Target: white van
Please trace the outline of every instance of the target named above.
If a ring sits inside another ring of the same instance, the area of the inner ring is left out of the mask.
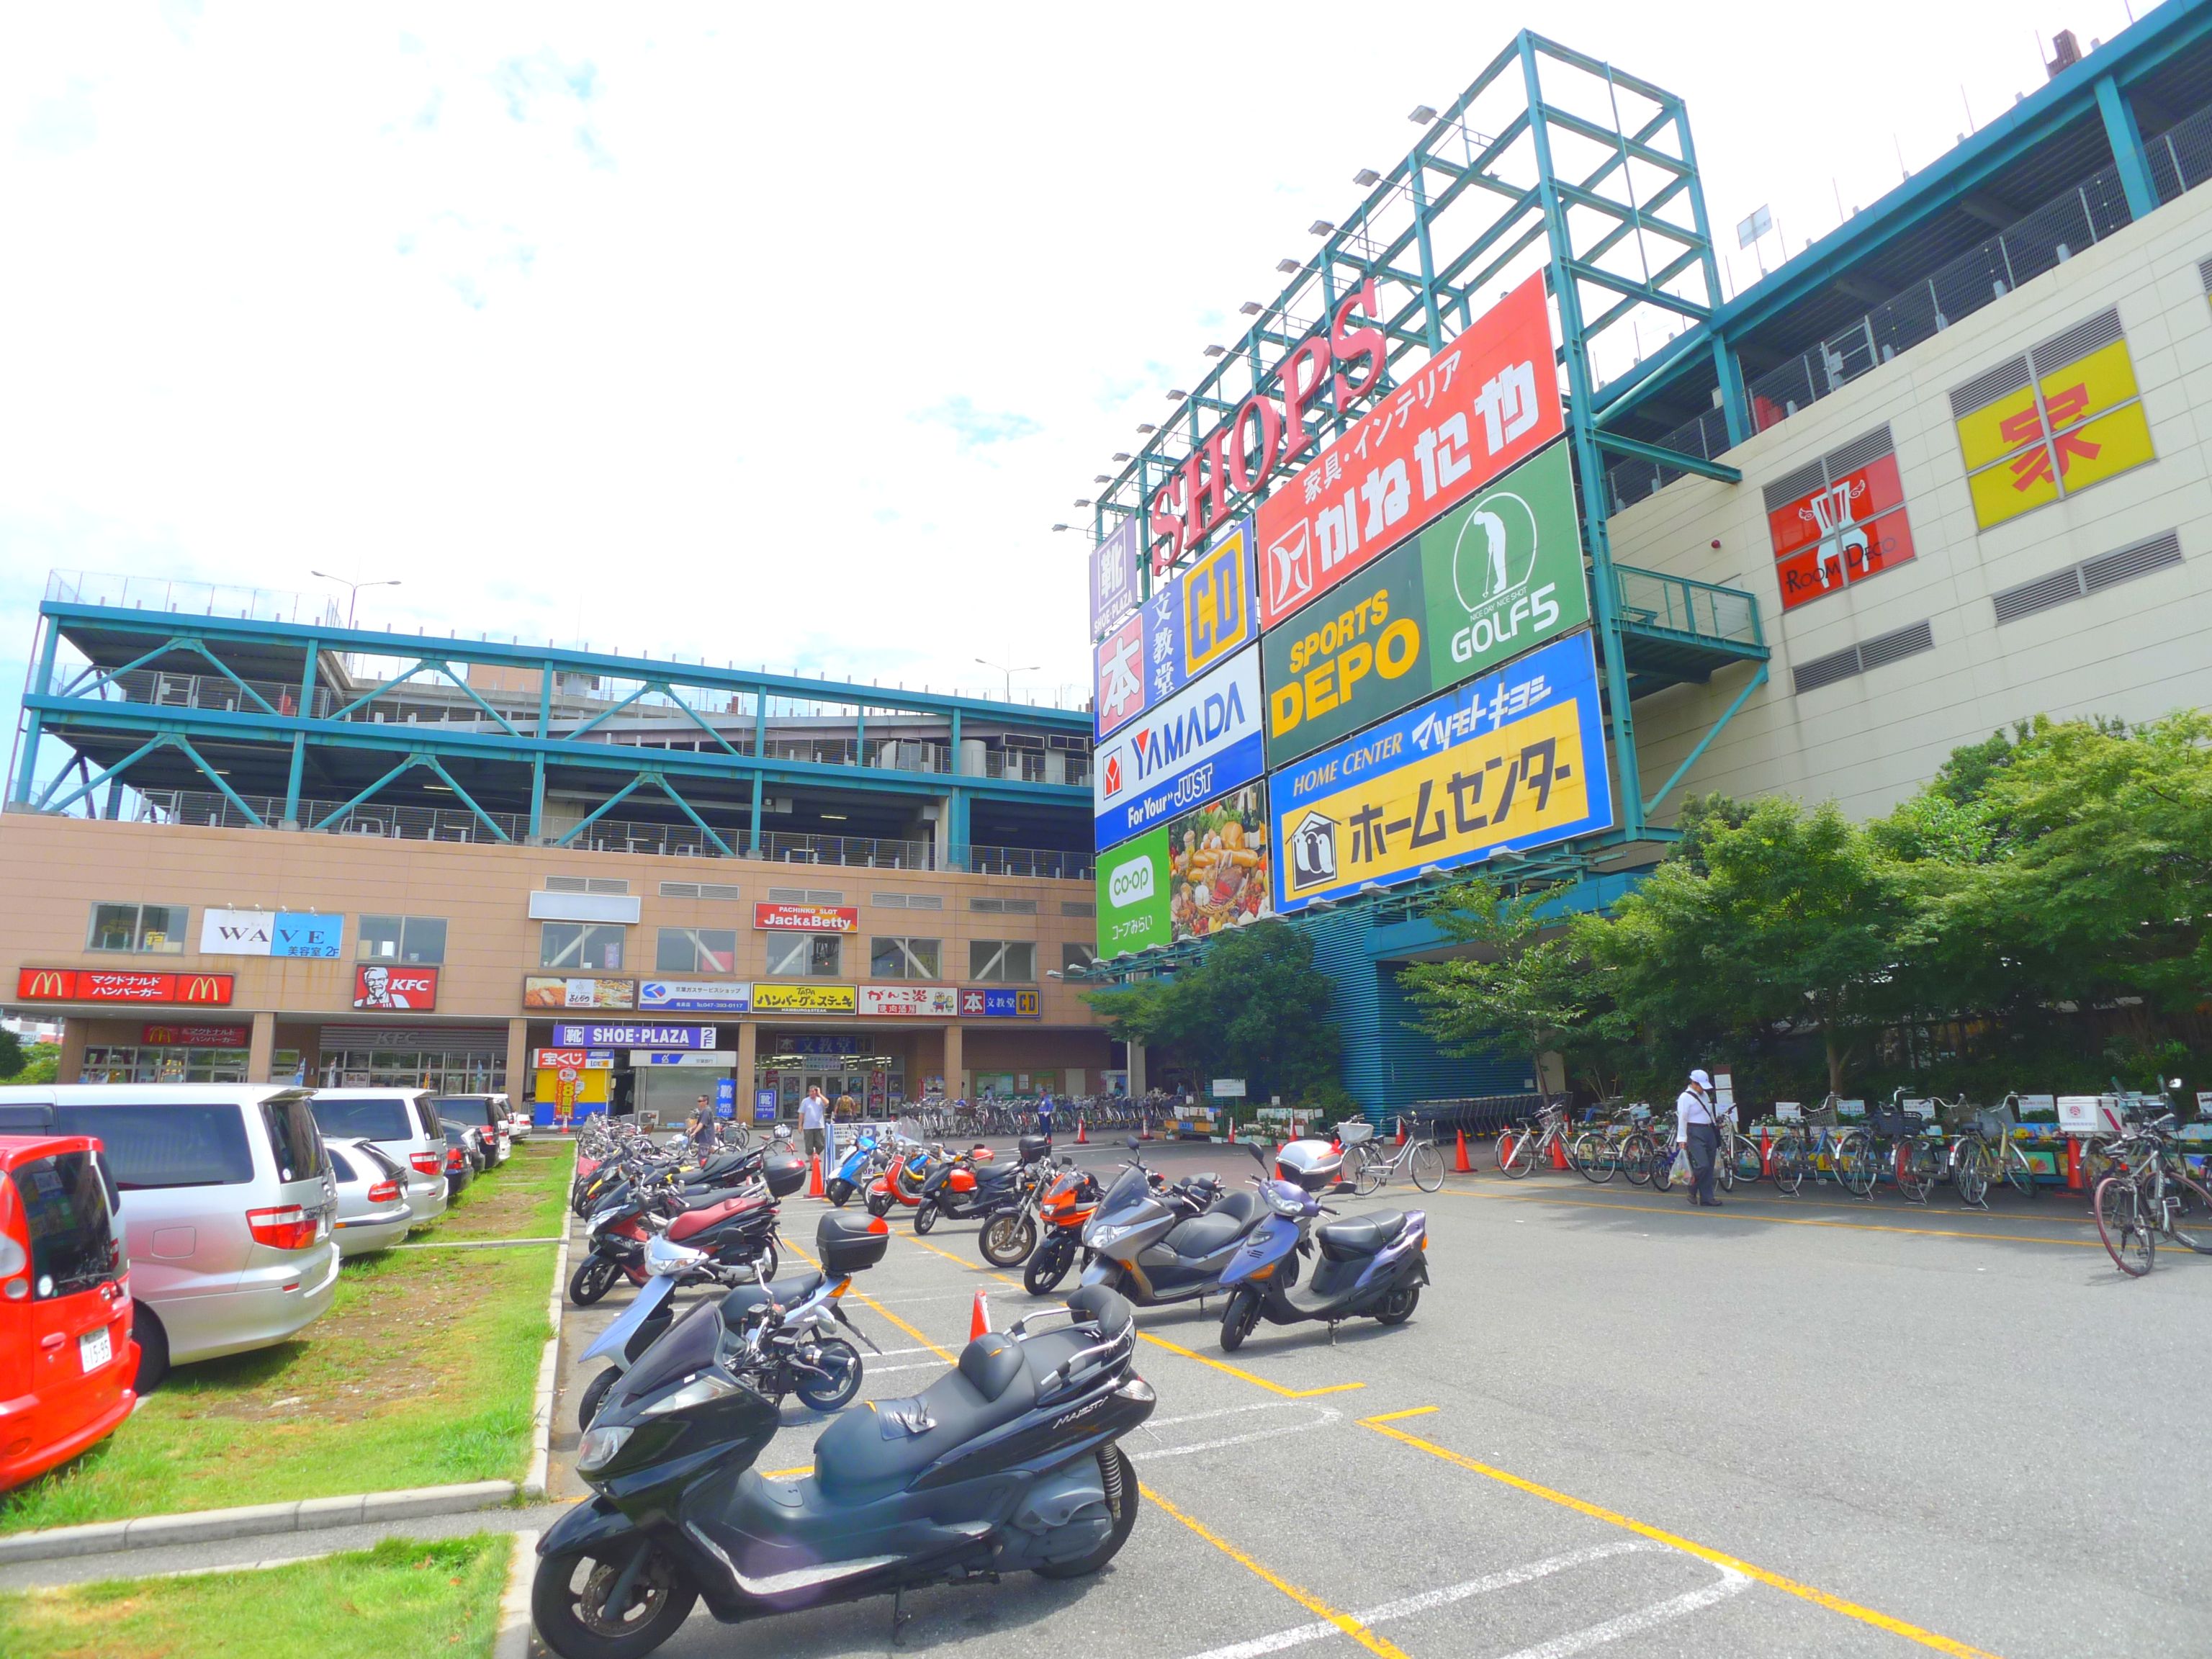
[[[334,1295],[341,1255],[333,1237],[337,1193],[306,1089],[265,1085],[101,1085],[0,1087],[0,1105],[49,1107],[55,1132],[98,1137],[119,1190],[134,1308],[132,1334],[141,1351],[137,1389],[152,1388],[170,1366],[271,1346],[293,1335],[328,1310]]]

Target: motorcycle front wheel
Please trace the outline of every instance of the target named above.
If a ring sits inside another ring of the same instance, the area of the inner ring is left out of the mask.
[[[853,1189],[850,1183],[839,1177],[833,1177],[825,1185],[825,1196],[833,1207],[842,1208],[850,1199]]]
[[[937,1218],[937,1207],[932,1200],[924,1200],[917,1206],[913,1220],[914,1230],[916,1235],[925,1235],[932,1230]]]
[[[580,1428],[589,1428],[609,1389],[623,1375],[618,1369],[609,1367],[600,1372],[586,1387],[579,1401],[578,1416]]]
[[[698,1591],[673,1558],[647,1539],[637,1547],[646,1552],[623,1607],[611,1609],[606,1602],[634,1559],[629,1551],[605,1560],[578,1549],[541,1557],[532,1584],[532,1617],[541,1638],[562,1659],[641,1659],[666,1641],[688,1618]]]
[[[586,1258],[572,1276],[568,1287],[569,1298],[579,1306],[590,1306],[603,1297],[622,1272],[619,1264],[610,1259],[594,1255]]]
[[[1249,1290],[1241,1289],[1232,1294],[1223,1315],[1219,1339],[1223,1352],[1235,1352],[1256,1326],[1261,1310],[1259,1295]]]
[[[887,1194],[872,1192],[866,1200],[866,1206],[871,1215],[879,1218],[886,1216],[890,1206],[890,1200]]]
[[[811,1409],[824,1412],[838,1411],[855,1399],[863,1381],[863,1364],[858,1351],[841,1339],[830,1339],[821,1342],[817,1363],[826,1376],[799,1375],[794,1379],[793,1389],[799,1400]]]
[[[1060,1240],[1048,1240],[1030,1260],[1024,1274],[1024,1289],[1032,1296],[1049,1295],[1065,1278],[1073,1262],[1074,1249]]]
[[[997,1267],[1006,1267],[1026,1260],[1035,1247],[1036,1241],[1036,1224],[1026,1215],[1018,1212],[1002,1213],[991,1218],[979,1232],[979,1249],[984,1259]]]

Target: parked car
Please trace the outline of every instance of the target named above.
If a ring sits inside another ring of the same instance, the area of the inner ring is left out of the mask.
[[[481,1131],[456,1123],[445,1124],[443,1132],[448,1146],[444,1173],[451,1197],[458,1197],[485,1164],[481,1146]]]
[[[130,1338],[131,1294],[118,1193],[95,1139],[50,1133],[53,1114],[45,1107],[0,1107],[0,1492],[13,1487],[79,1455],[112,1431],[134,1409],[137,1352]]]
[[[426,1224],[442,1213],[448,1200],[445,1138],[434,1097],[426,1090],[394,1088],[337,1088],[315,1091],[312,1109],[325,1136],[365,1137],[405,1170],[406,1190],[415,1227]]]
[[[326,1311],[334,1293],[341,1257],[331,1234],[337,1200],[327,1157],[306,1089],[270,1085],[55,1085],[0,1088],[0,1105],[50,1105],[57,1133],[98,1138],[119,1192],[133,1304],[131,1338],[139,1350],[135,1387],[143,1395],[173,1365],[269,1346],[293,1335]]]
[[[502,1095],[440,1096],[435,1103],[441,1121],[457,1121],[485,1130],[486,1152],[496,1154],[488,1161],[502,1164],[512,1156],[512,1133],[508,1124],[506,1099]]]
[[[342,1256],[349,1257],[383,1250],[402,1240],[412,1224],[412,1212],[407,1195],[406,1169],[364,1137],[325,1139],[337,1200],[334,1231]]]
[[[533,1127],[532,1115],[526,1106],[515,1105],[507,1096],[495,1097],[505,1104],[512,1141],[519,1142],[531,1139]]]

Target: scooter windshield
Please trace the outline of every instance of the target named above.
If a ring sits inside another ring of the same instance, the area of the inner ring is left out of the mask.
[[[707,1367],[714,1358],[721,1329],[717,1303],[709,1298],[698,1304],[665,1332],[612,1389],[602,1410],[608,1413],[655,1392],[669,1382]]]
[[[1144,1170],[1133,1165],[1124,1170],[1098,1206],[1095,1218],[1099,1223],[1110,1224],[1119,1222],[1147,1201],[1151,1191]]]

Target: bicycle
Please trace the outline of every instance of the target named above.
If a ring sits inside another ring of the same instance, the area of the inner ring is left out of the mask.
[[[1498,1167],[1510,1179],[1523,1179],[1537,1167],[1538,1158],[1556,1146],[1565,1157],[1569,1153],[1566,1133],[1567,1111],[1562,1104],[1544,1106],[1534,1122],[1524,1120],[1508,1135],[1501,1136],[1498,1146]]]
[[[1771,1143],[1768,1161],[1771,1177],[1779,1194],[1796,1196],[1808,1172],[1817,1183],[1825,1174],[1833,1174],[1840,1183],[1844,1156],[1866,1132],[1857,1127],[1839,1127],[1838,1097],[1831,1091],[1819,1107],[1809,1109],[1800,1123],[1783,1125]]]
[[[1996,1108],[1969,1109],[1962,1095],[1952,1109],[1973,1113],[1971,1126],[1951,1140],[1945,1162],[1961,1201],[1970,1206],[1987,1209],[1986,1194],[1991,1184],[2001,1181],[2031,1200],[2039,1194],[2038,1176],[2033,1160],[2012,1137],[2018,1121],[2019,1095],[2011,1091]],[[1944,1104],[1938,1097],[1939,1113]]]
[[[1422,1125],[1416,1124],[1416,1130],[1384,1156],[1382,1144],[1371,1140],[1366,1144],[1360,1158],[1355,1188],[1359,1196],[1368,1196],[1382,1188],[1395,1173],[1406,1172],[1420,1190],[1432,1194],[1441,1188],[1445,1166],[1440,1149]]]
[[[1650,1107],[1639,1103],[1628,1106],[1585,1127],[1575,1139],[1570,1149],[1571,1162],[1592,1184],[1604,1184],[1629,1168],[1626,1149],[1630,1135],[1650,1121]]]
[[[1638,1127],[1632,1130],[1623,1143],[1624,1173],[1632,1186],[1650,1185],[1656,1193],[1669,1190],[1674,1180],[1673,1165],[1678,1145],[1653,1122],[1650,1107],[1645,1107]]]
[[[1923,1120],[1903,1108],[1904,1090],[1898,1088],[1888,1108],[1871,1109],[1866,1128],[1850,1132],[1838,1158],[1838,1178],[1857,1197],[1871,1202],[1873,1190],[1887,1171],[1903,1195],[1923,1205],[1941,1169],[1936,1148],[1925,1135]]]
[[[2212,1242],[2200,1243],[2198,1232],[2183,1230],[2182,1219],[2201,1213],[2212,1222],[2212,1194],[2182,1166],[2169,1167],[2178,1157],[2172,1137],[2177,1117],[2168,1111],[2148,1122],[2132,1120],[2111,1145],[2120,1167],[2098,1184],[2092,1203],[2100,1237],[2118,1269],[2131,1278],[2146,1276],[2154,1265],[2159,1233],[2197,1254],[2212,1255]]]

